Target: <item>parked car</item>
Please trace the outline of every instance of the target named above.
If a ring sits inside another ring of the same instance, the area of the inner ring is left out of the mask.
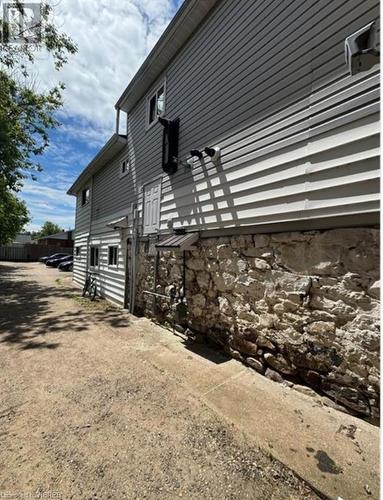
[[[57,253],[48,256],[44,256],[40,258],[39,257],[39,262],[46,263],[47,260],[63,257],[67,256],[70,254],[62,253]]]
[[[58,267],[59,264],[63,262],[73,261],[73,256],[68,254],[62,257],[50,259],[46,261],[46,265],[50,267]]]
[[[62,262],[58,265],[58,269],[61,271],[72,271],[73,269],[73,257],[72,260],[70,260]]]

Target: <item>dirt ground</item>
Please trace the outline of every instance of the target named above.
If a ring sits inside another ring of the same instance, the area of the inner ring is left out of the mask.
[[[91,305],[79,298],[79,291],[71,285],[70,276],[36,263],[30,264],[0,263],[0,498],[121,499],[145,498],[242,499],[292,499],[317,498],[316,494],[302,481],[268,454],[259,450],[242,432],[227,422],[177,380],[145,359],[145,351],[151,343],[158,342],[147,321],[132,317],[106,304]]]

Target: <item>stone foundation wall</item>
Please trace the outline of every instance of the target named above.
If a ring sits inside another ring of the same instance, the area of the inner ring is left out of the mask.
[[[202,239],[192,251],[186,251],[186,295],[188,314],[183,323],[193,331],[202,333],[221,346],[232,356],[276,380],[283,378],[310,386],[360,415],[378,417],[379,402],[379,230],[371,228],[348,228],[322,231],[294,232]],[[136,304],[139,311],[162,322],[175,323],[175,304],[168,300],[143,294],[144,289],[168,295],[172,286],[182,287],[183,254],[160,253],[157,276],[155,278],[155,258],[148,255],[146,245],[142,243]]]

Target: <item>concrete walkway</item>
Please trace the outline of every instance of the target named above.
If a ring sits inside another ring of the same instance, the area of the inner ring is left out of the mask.
[[[248,438],[293,470],[319,492],[325,496],[336,499],[340,497],[346,500],[359,500],[363,498],[379,498],[379,429],[359,419],[322,405],[320,397],[313,398],[271,381],[235,360],[222,360],[208,349],[196,346],[188,349],[180,342],[171,342],[146,351],[145,357],[157,366],[163,368],[234,425],[243,430]],[[156,327],[158,335],[167,336],[163,329]]]
[[[311,485],[317,492],[329,498],[349,500],[368,498],[379,499],[379,429],[361,420],[324,406],[319,397],[311,397],[269,380],[235,360],[229,358],[203,345],[190,344],[181,337],[145,319],[134,318],[123,312],[113,313],[112,317],[96,315],[86,317],[104,335],[112,336],[113,342],[117,341],[122,355],[132,356],[148,366],[158,369],[171,381],[225,419],[233,429],[242,434],[249,445],[256,445],[283,463]],[[49,274],[44,277],[47,283],[54,284],[55,271],[49,270]],[[73,299],[65,297],[66,308]],[[38,267],[34,266],[32,270],[36,279]],[[64,282],[67,290],[69,286],[67,277]]]

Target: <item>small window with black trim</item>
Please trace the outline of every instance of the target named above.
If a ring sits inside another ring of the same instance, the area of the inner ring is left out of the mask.
[[[83,206],[89,202],[90,196],[90,191],[88,187],[82,190],[81,202],[82,206]]]
[[[157,122],[157,117],[164,115],[165,111],[165,85],[164,83],[148,98],[148,102],[147,104],[148,108],[147,115],[147,124],[149,128],[152,125]]]
[[[81,248],[80,246],[76,246],[75,249],[75,256],[77,257],[81,257]]]
[[[123,177],[129,173],[129,169],[130,167],[128,159],[125,159],[120,162],[120,177]]]
[[[90,266],[93,267],[98,267],[99,263],[99,247],[97,246],[91,246],[90,249]]]
[[[117,266],[118,258],[118,246],[109,246],[108,249],[108,265],[111,266]]]

